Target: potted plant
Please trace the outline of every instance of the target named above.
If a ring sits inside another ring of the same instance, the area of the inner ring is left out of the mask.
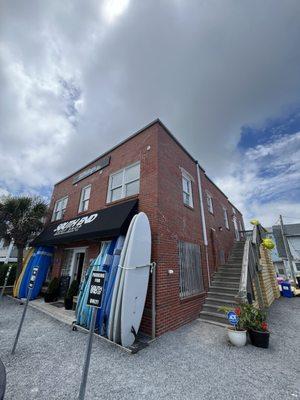
[[[268,325],[266,321],[266,316],[265,312],[262,311],[254,308],[253,312],[251,316],[252,318],[250,319],[248,328],[250,340],[252,345],[263,348],[268,348],[269,344],[269,341],[270,333],[268,329]]]
[[[79,286],[77,280],[73,280],[68,290],[64,300],[65,308],[67,310],[72,310],[73,306],[73,297],[77,295]]]
[[[56,277],[54,277],[50,282],[44,297],[45,302],[47,302],[47,303],[56,301],[58,299],[59,283],[59,279]]]
[[[235,313],[237,317],[237,322],[235,326],[231,326],[227,327],[227,334],[230,342],[234,345],[238,347],[240,347],[245,346],[245,345],[247,341],[247,331],[245,327],[246,318],[246,314],[244,309],[244,305],[242,305],[234,308],[228,307],[225,306],[220,308],[220,311],[224,311],[223,312],[228,315],[231,311]]]

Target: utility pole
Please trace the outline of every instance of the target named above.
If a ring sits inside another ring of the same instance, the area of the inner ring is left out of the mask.
[[[293,258],[290,249],[289,244],[284,231],[284,226],[283,222],[282,215],[280,215],[280,223],[282,236],[285,249],[289,265],[291,272],[295,285],[297,285],[297,283],[295,275],[293,265],[293,261],[292,263]]]

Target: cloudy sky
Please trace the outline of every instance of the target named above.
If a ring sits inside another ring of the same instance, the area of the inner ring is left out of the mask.
[[[0,27],[0,194],[36,193],[49,198],[54,183],[154,119],[159,117],[194,156],[244,214],[246,221],[255,216],[265,225],[273,224],[281,213],[288,217],[287,222],[300,221],[300,18],[300,0],[253,0],[249,1],[221,0],[72,0],[30,1],[1,0]]]

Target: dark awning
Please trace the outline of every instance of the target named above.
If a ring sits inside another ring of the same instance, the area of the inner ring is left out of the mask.
[[[122,203],[75,218],[66,221],[53,223],[45,227],[41,234],[33,241],[32,245],[55,245],[61,243],[67,243],[75,241],[79,241],[89,239],[102,239],[116,236],[124,232],[127,228],[133,215],[137,212],[137,200],[132,200],[127,202]]]

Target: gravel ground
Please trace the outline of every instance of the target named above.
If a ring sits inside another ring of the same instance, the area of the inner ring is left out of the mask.
[[[281,298],[270,308],[269,323],[272,334],[269,349],[261,349],[248,345],[243,348],[236,348],[228,344],[223,328],[196,321],[161,337],[145,349],[134,355],[128,354],[108,343],[94,339],[86,399],[142,400],[147,399],[238,399],[266,399],[271,400],[300,399],[299,373],[300,319],[300,298],[286,299]],[[5,299],[0,306],[0,356],[7,369],[7,381],[6,400],[49,399],[73,399],[77,398],[87,337],[85,333],[73,331],[68,327],[29,307],[15,356],[11,356],[10,352],[23,307],[10,299]]]

